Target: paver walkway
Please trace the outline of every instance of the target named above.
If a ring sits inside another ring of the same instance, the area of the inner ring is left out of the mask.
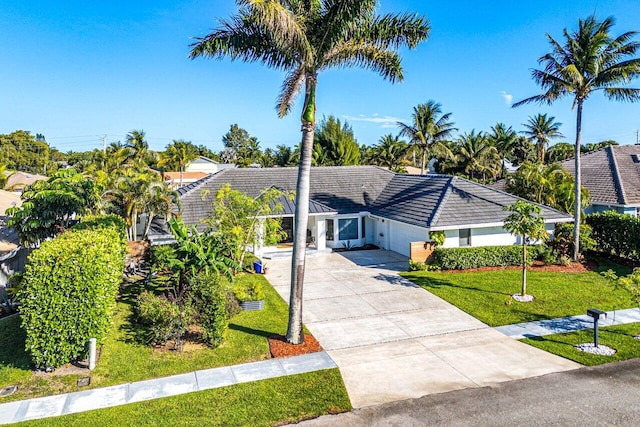
[[[378,250],[370,250],[316,255],[306,258],[303,319],[308,328],[339,367],[353,406],[357,408],[465,388],[490,385],[500,382],[578,368],[578,364],[511,339],[397,274],[408,267],[406,258],[393,252]],[[290,285],[290,259],[269,260],[270,272],[266,277],[287,302]]]
[[[515,324],[502,326],[493,329],[515,339],[520,339],[554,334],[571,332],[580,330],[593,329],[593,319],[586,314],[581,315]],[[607,312],[607,317],[603,320],[599,320],[599,327],[616,325],[640,322],[640,310],[637,308],[626,309]]]
[[[104,408],[211,389],[242,383],[333,368],[337,366],[325,351],[287,358],[268,360],[238,365],[203,370],[166,377],[96,389],[31,399],[0,404],[0,424],[7,424]]]

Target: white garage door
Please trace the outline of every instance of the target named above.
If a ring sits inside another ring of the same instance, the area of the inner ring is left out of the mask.
[[[410,256],[410,242],[417,241],[425,241],[427,238],[427,232],[425,228],[418,227],[393,221],[391,224],[391,238],[390,249],[406,256]]]

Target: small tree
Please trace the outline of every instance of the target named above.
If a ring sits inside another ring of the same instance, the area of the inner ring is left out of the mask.
[[[527,238],[534,240],[546,240],[549,236],[544,224],[544,219],[541,215],[541,207],[522,200],[519,200],[512,205],[504,207],[504,210],[511,212],[504,222],[504,228],[511,233],[515,235],[521,235],[522,241],[522,287],[520,295],[525,297],[526,293]]]
[[[212,212],[206,223],[224,241],[231,246],[231,257],[239,266],[243,265],[244,259],[248,246],[257,244],[261,238],[268,244],[275,244],[282,236],[282,229],[279,221],[271,216],[282,212],[283,206],[277,200],[286,194],[274,187],[263,190],[258,197],[252,197],[240,191],[232,189],[229,183],[218,190],[213,206]],[[264,222],[264,226],[259,229],[260,222]]]

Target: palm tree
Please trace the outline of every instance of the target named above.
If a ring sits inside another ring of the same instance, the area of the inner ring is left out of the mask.
[[[545,228],[544,218],[541,215],[541,208],[537,206],[522,200],[519,200],[512,205],[503,207],[505,211],[511,212],[504,221],[504,228],[511,233],[517,235],[521,235],[522,243],[522,286],[520,296],[526,296],[526,276],[527,254],[526,247],[528,238],[534,240],[546,240],[549,236]]]
[[[550,139],[564,137],[564,135],[558,130],[563,123],[555,122],[555,117],[553,116],[548,117],[547,114],[538,114],[529,118],[528,122],[522,125],[527,129],[521,132],[531,140],[535,141],[538,161],[544,164],[545,154],[545,150],[549,143]]]
[[[564,33],[564,45],[557,41],[547,33],[547,37],[551,45],[551,52],[539,58],[538,62],[544,65],[544,69],[532,71],[532,76],[545,92],[515,103],[513,107],[533,102],[552,104],[556,100],[566,96],[573,96],[572,108],[576,108],[575,175],[575,184],[574,260],[579,259],[579,235],[581,215],[581,190],[580,154],[582,123],[582,113],[584,101],[595,92],[602,91],[607,98],[620,101],[637,101],[640,97],[640,89],[624,87],[640,74],[640,58],[634,58],[640,43],[630,40],[636,35],[636,31],[626,32],[615,38],[609,34],[614,22],[613,16],[598,22],[593,15],[583,20],[579,20],[577,31],[571,33],[565,28]]]
[[[489,142],[487,136],[482,132],[477,133],[473,130],[469,133],[464,134],[457,140],[457,152],[455,156],[457,166],[463,170],[472,180],[478,178],[482,179],[493,178],[501,171],[500,161],[500,157],[496,148]]]
[[[241,59],[247,62],[262,62],[265,66],[287,72],[276,107],[279,116],[283,117],[291,111],[295,97],[304,88],[304,98],[301,117],[302,127],[302,145],[296,191],[295,231],[292,264],[289,322],[286,341],[299,345],[304,339],[302,331],[302,301],[311,163],[316,116],[316,93],[318,74],[328,69],[357,66],[378,72],[382,77],[393,82],[403,80],[401,59],[396,50],[401,47],[414,48],[429,36],[430,26],[425,18],[411,14],[389,14],[382,16],[376,15],[377,0],[273,0],[269,1],[237,0],[240,11],[229,20],[221,22],[220,28],[197,40],[192,46],[190,58],[201,57]]]
[[[407,143],[396,136],[388,134],[381,137],[378,144],[374,146],[373,155],[375,164],[388,168],[389,170],[397,172],[401,170],[405,170],[404,166],[405,166],[407,162],[405,158],[409,147]]]
[[[142,130],[133,130],[127,134],[126,139],[126,143],[125,147],[129,149],[131,153],[131,157],[135,165],[140,166],[146,165],[147,157],[149,153],[149,147],[148,143],[145,138],[145,132]]]
[[[449,121],[452,113],[443,114],[440,104],[430,99],[427,103],[414,107],[412,117],[412,124],[397,123],[400,128],[400,135],[405,136],[410,138],[410,143],[421,155],[421,174],[424,174],[428,154],[432,156],[446,151],[446,147],[441,142],[450,137],[453,131],[457,130],[454,126],[455,123]]]
[[[178,168],[180,173],[179,187],[182,187],[184,170],[189,163],[198,157],[198,153],[197,148],[192,143],[182,140],[173,140],[171,144],[167,146],[165,151],[160,154],[160,159],[158,163],[159,166],[165,166],[173,168]]]
[[[488,141],[496,148],[501,160],[501,175],[504,175],[505,169],[505,161],[508,160],[513,162],[513,151],[515,147],[517,139],[517,135],[510,125],[508,128],[504,123],[499,122],[494,126],[491,127],[491,132],[487,136]]]
[[[547,152],[546,159],[549,162],[560,162],[566,160],[570,158],[574,155],[574,149],[573,144],[565,142],[558,142],[549,148]]]
[[[179,207],[180,205],[179,194],[173,190],[163,181],[152,181],[149,185],[147,192],[144,198],[142,210],[147,213],[148,216],[143,235],[143,239],[147,238],[153,220],[156,215],[163,216],[167,220],[174,215],[173,208],[175,206]]]

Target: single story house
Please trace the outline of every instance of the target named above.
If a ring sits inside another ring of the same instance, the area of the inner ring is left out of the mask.
[[[198,156],[186,166],[182,174],[182,186],[188,185],[201,179],[207,176],[218,172],[224,169],[235,168],[234,164],[219,163],[209,158],[202,156]],[[170,171],[163,173],[163,179],[173,188],[178,188],[180,185],[180,172]]]
[[[597,151],[581,155],[581,184],[589,191],[590,199],[590,205],[585,209],[585,213],[593,213],[611,210],[621,213],[637,216],[640,212],[640,145],[624,145],[620,146],[609,146]],[[562,167],[575,177],[575,169],[574,158],[562,162]]]
[[[510,245],[518,243],[518,238],[503,230],[504,220],[508,214],[502,209],[520,199],[514,196],[462,178],[436,174],[418,175],[397,174],[376,166],[346,166],[342,167],[312,167],[311,178],[308,235],[318,251],[371,244],[409,256],[411,242],[429,240],[429,232],[441,230],[445,233],[444,247]],[[250,169],[225,169],[180,189],[183,221],[187,224],[194,224],[203,229],[202,221],[209,213],[217,190],[227,182],[235,189],[256,197],[263,189],[274,186],[286,190],[295,190],[298,168],[274,168]],[[555,223],[572,222],[572,216],[545,206],[541,206],[547,229],[552,232]],[[288,202],[281,214],[283,228],[292,240],[294,202]],[[259,256],[270,249],[258,247],[254,249]],[[162,240],[162,236],[157,235],[150,238]]]

